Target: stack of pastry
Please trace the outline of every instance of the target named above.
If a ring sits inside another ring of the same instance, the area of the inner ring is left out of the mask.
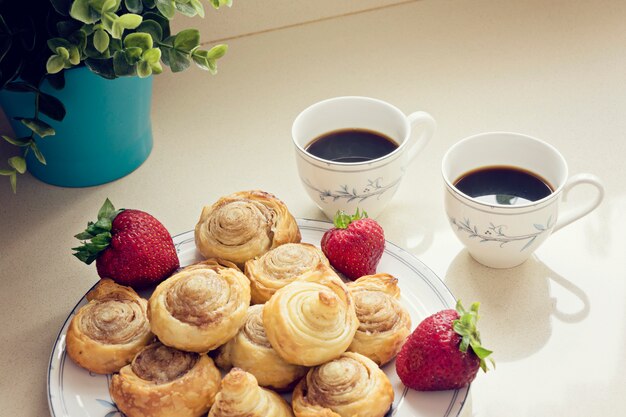
[[[69,356],[80,366],[98,373],[114,373],[110,387],[111,397],[126,416],[166,417],[231,416],[384,416],[393,401],[393,388],[379,367],[393,358],[410,329],[409,315],[398,301],[397,279],[385,274],[365,277],[346,285],[330,266],[322,252],[313,245],[300,243],[301,236],[295,219],[279,199],[263,191],[249,191],[229,195],[204,208],[195,230],[195,244],[206,260],[180,270],[155,288],[149,300],[142,299],[131,289],[104,279],[88,296],[89,303],[78,311],[68,330],[67,349]],[[285,392],[295,388],[291,407],[276,391]],[[222,381],[218,367],[227,374]]]

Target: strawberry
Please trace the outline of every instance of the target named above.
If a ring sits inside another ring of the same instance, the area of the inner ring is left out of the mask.
[[[138,288],[142,288],[156,283],[170,276],[179,266],[179,262],[172,238],[167,230],[156,218],[145,212],[137,210],[125,209],[116,210],[107,198],[98,215],[97,223],[89,222],[86,230],[74,236],[82,241],[83,245],[72,249],[77,252],[72,254],[87,264],[91,264],[95,260],[99,276],[103,278],[110,278],[120,284]]]
[[[382,256],[385,245],[385,241],[383,229],[375,220],[369,218],[364,210],[361,214],[357,208],[356,214],[351,216],[339,211],[335,217],[334,222],[335,227],[325,232],[321,241],[321,249],[333,267],[351,280],[355,280],[362,276],[375,274],[377,266]]]
[[[485,360],[492,352],[482,347],[479,334],[476,325],[479,303],[472,304],[470,311],[466,311],[458,300],[456,310],[450,309],[441,311],[430,316],[423,320],[405,342],[396,358],[396,371],[401,380],[407,387],[417,390],[424,391],[457,389],[468,385],[475,377],[480,366],[486,373],[487,367]],[[490,358],[491,363],[495,366],[494,361]]]

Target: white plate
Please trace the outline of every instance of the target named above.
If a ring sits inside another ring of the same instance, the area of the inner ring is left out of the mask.
[[[111,399],[108,390],[109,376],[94,374],[79,367],[69,360],[66,353],[65,338],[70,320],[78,309],[87,302],[84,296],[68,316],[55,342],[49,363],[47,383],[49,408],[53,417],[120,417],[124,415],[117,410]],[[378,272],[387,272],[398,278],[401,289],[403,305],[409,310],[414,327],[423,319],[429,315],[440,310],[454,307],[456,300],[440,279],[427,267],[411,254],[388,242],[378,268]],[[396,417],[443,417],[458,416],[468,395],[469,387],[457,390],[434,392],[419,392],[406,389],[400,381],[395,372],[394,362],[382,367],[394,385],[395,397],[394,404],[388,415]],[[173,237],[181,265],[183,266],[202,260],[195,247],[193,230]],[[323,234],[331,225],[330,223],[310,220],[298,220],[303,242],[319,245]]]

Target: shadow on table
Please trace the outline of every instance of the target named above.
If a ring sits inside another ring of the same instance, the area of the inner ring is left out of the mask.
[[[479,325],[484,346],[493,350],[495,360],[508,362],[527,357],[540,350],[549,340],[551,333],[551,322],[553,317],[565,323],[573,323],[581,321],[588,315],[590,307],[588,298],[584,291],[550,268],[533,255],[528,261],[517,267],[509,269],[492,269],[477,263],[464,248],[452,261],[446,273],[445,282],[456,297],[460,298],[467,309],[473,301],[481,301],[479,313],[481,317]],[[550,294],[550,284],[558,284],[579,300],[582,305],[578,311],[570,313],[559,310],[558,299]]]

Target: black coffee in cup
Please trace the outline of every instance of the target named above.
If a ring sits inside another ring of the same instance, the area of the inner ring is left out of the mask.
[[[394,151],[399,146],[394,140],[383,134],[375,131],[364,129],[355,128],[353,129],[342,129],[329,132],[322,135],[312,140],[305,148],[308,153],[328,161],[349,163],[364,162],[380,158]]]
[[[509,166],[489,166],[475,169],[460,176],[453,184],[456,188],[468,196],[487,204],[511,205],[520,205],[529,204],[549,196],[555,190],[547,181],[537,174],[521,168]]]

